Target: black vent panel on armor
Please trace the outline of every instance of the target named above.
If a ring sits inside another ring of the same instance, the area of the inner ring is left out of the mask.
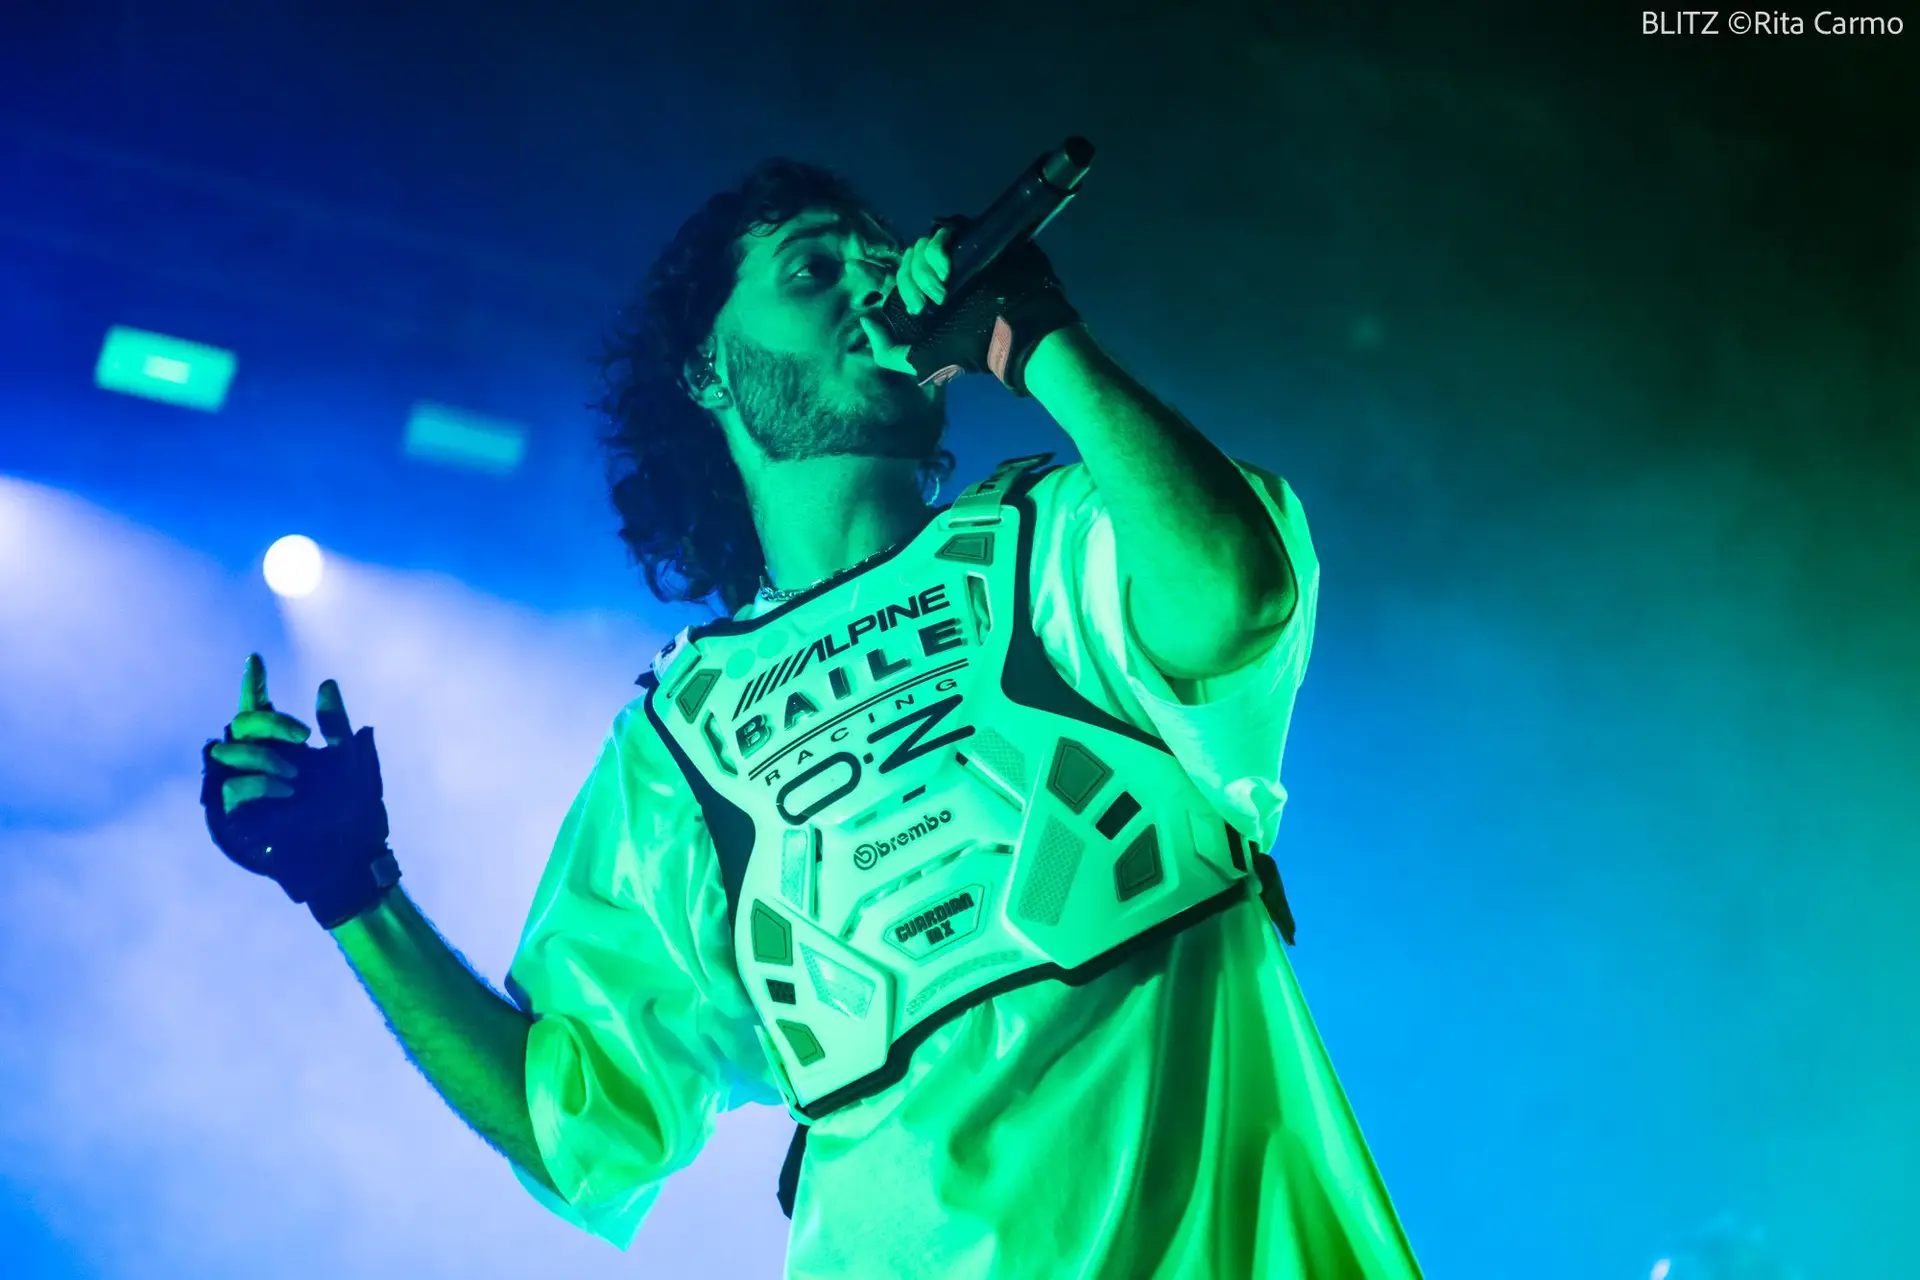
[[[717,669],[709,668],[695,672],[674,700],[682,715],[688,722],[693,722],[721,674]]]
[[[1048,779],[1048,789],[1077,814],[1082,813],[1093,798],[1113,775],[1113,770],[1085,746],[1070,739],[1062,738],[1059,743]]]
[[[993,534],[989,532],[972,532],[953,535],[935,554],[937,559],[973,564],[991,565],[993,555]]]
[[[824,1058],[825,1054],[816,1037],[805,1024],[782,1019],[777,1022],[778,1028],[785,1034],[801,1065],[810,1066]]]
[[[1126,901],[1161,882],[1164,874],[1159,850],[1157,829],[1150,826],[1131,843],[1115,864],[1115,882],[1118,899]]]
[[[768,979],[768,990],[771,999],[780,1004],[791,1005],[796,1004],[796,989],[793,983],[779,980]]]
[[[755,901],[751,922],[751,936],[755,960],[765,963],[786,965],[792,963],[792,939],[790,926],[782,917],[763,903]]]
[[[1124,791],[1112,803],[1096,825],[1096,829],[1108,839],[1114,839],[1141,810],[1141,805],[1131,794]]]
[[[1243,872],[1248,870],[1243,838],[1238,830],[1229,823],[1226,827],[1226,831],[1232,864],[1236,870]]]

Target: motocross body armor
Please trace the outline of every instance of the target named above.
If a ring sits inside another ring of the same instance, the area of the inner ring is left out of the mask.
[[[1030,570],[1036,511],[1030,492],[1050,454],[1004,462],[893,553],[843,580],[824,584],[751,620],[723,620],[682,631],[641,677],[646,711],[698,798],[719,859],[739,972],[759,1016],[758,1034],[794,1116],[805,1125],[900,1078],[914,1049],[936,1026],[1001,991],[1048,978],[1081,983],[1135,950],[1249,897],[1251,875],[1290,942],[1293,927],[1271,865],[1200,793],[1162,740],[1082,699],[1057,672],[1032,628]]]

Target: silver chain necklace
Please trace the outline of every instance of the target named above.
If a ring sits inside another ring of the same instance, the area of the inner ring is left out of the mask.
[[[915,535],[909,535],[853,565],[826,575],[802,587],[783,589],[774,587],[763,570],[758,598],[769,603],[782,603],[809,592],[826,583],[852,574],[904,546]]]
[[[757,599],[770,604],[784,603],[835,579],[847,576],[894,552],[912,540],[919,533],[918,529],[854,565],[824,576],[802,587],[783,589],[774,587],[763,569]],[[928,505],[928,516],[934,515],[933,504],[939,497],[940,485],[936,478],[933,496]]]

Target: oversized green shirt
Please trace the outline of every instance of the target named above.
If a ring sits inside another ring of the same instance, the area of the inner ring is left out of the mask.
[[[1254,884],[1246,900],[1077,988],[1046,980],[996,996],[941,1026],[917,1049],[903,1080],[816,1123],[807,1143],[787,1255],[789,1280],[1403,1280],[1419,1272]],[[510,989],[534,1017],[527,1057],[527,1096],[541,1153],[563,1199],[519,1175],[541,1202],[584,1230],[627,1248],[667,1177],[695,1160],[721,1111],[750,1102],[783,1106],[734,960],[717,857],[693,795],[636,700],[620,713],[557,838],[510,971]],[[1065,681],[1095,705],[1162,738],[1218,812],[1263,848],[1273,848],[1286,794],[1278,777],[1296,692],[1309,662],[1320,576],[1306,521],[1285,481],[1242,464],[1285,541],[1299,589],[1294,616],[1269,653],[1228,676],[1176,689],[1141,652],[1124,617],[1111,520],[1083,463],[1049,472],[1033,488],[1036,522],[1030,578],[1033,628]],[[775,1167],[755,1194],[772,1198]]]

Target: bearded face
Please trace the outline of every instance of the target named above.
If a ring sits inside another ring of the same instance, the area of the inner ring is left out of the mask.
[[[840,455],[857,455],[919,460],[937,448],[945,427],[944,391],[876,364],[857,319],[878,313],[898,264],[899,249],[875,224],[856,222],[836,213],[811,211],[748,237],[737,284],[714,327],[740,423],[771,462]]]
[[[728,351],[735,403],[743,426],[771,462],[839,455],[859,455],[919,460],[937,448],[946,424],[944,397],[927,394],[912,377],[879,367],[865,346],[851,354],[834,348],[813,354],[773,350],[742,337]]]

